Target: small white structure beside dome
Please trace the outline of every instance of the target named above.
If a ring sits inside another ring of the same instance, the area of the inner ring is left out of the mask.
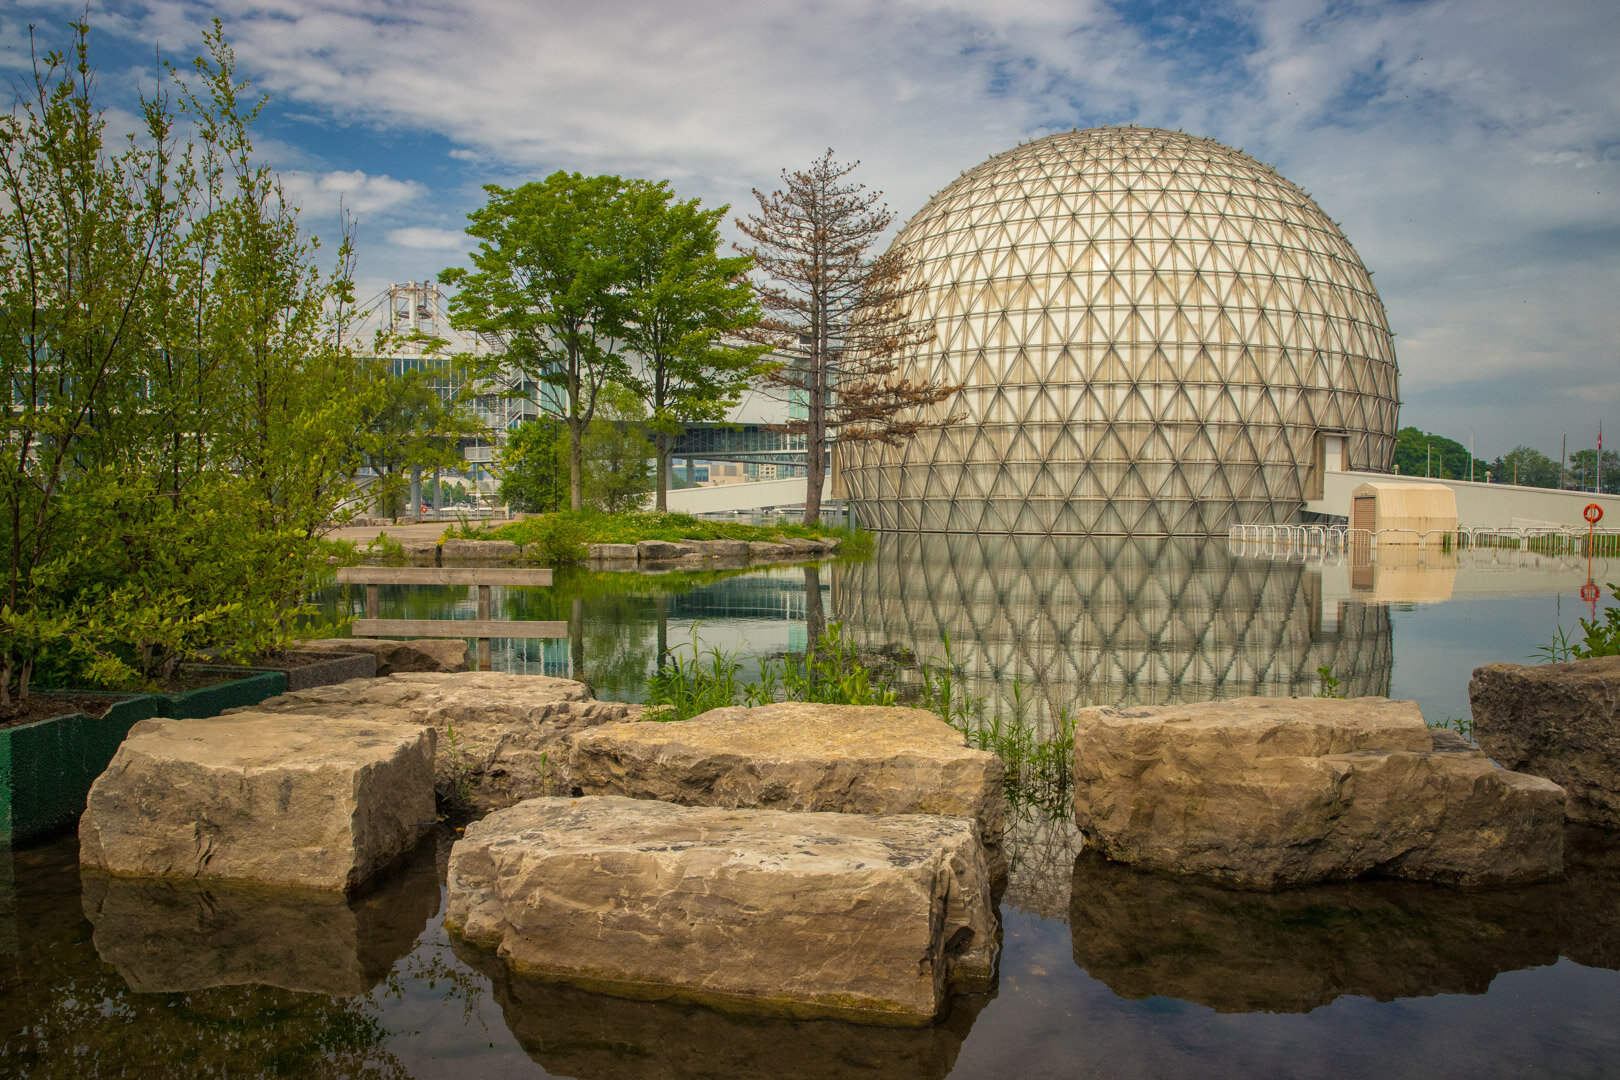
[[[931,324],[935,336],[902,364],[901,376],[963,386],[931,419],[955,418],[896,448],[864,442],[839,449],[843,483],[858,519],[870,529],[907,531],[1157,535],[1222,535],[1233,522],[1290,522],[1308,498],[1318,497],[1331,440],[1334,466],[1386,472],[1392,461],[1399,403],[1393,341],[1373,281],[1342,232],[1301,189],[1255,159],[1209,139],[1149,128],[1103,128],[1051,135],[993,157],[943,189],[909,221],[894,242],[910,259],[916,315]]]

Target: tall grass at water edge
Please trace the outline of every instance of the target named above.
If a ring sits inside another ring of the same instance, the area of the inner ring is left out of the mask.
[[[696,638],[690,646],[668,652],[648,684],[646,701],[655,711],[648,718],[670,721],[682,721],[714,708],[733,705],[756,706],[781,701],[858,705],[890,705],[902,702],[902,693],[879,684],[854,643],[843,637],[840,625],[833,622],[805,653],[762,658],[759,679],[744,682],[742,658],[717,647],[703,648]],[[1044,731],[1032,719],[1027,687],[1015,678],[1010,707],[989,709],[966,691],[964,668],[953,659],[947,634],[943,663],[922,662],[920,688],[904,695],[904,703],[928,709],[963,734],[968,746],[996,754],[1003,762],[1008,793],[1014,803],[1035,806],[1053,818],[1067,818],[1072,787],[1072,753],[1075,719],[1066,708],[1059,708]]]

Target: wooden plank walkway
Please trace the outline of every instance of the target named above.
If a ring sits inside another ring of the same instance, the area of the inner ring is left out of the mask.
[[[479,670],[488,670],[491,662],[490,638],[520,638],[524,639],[567,638],[569,625],[564,621],[535,620],[511,621],[491,619],[491,587],[545,587],[553,584],[552,568],[472,567],[400,567],[348,566],[337,569],[336,579],[338,583],[366,585],[365,618],[353,620],[352,631],[357,636],[392,637],[477,638]],[[381,619],[379,589],[383,585],[457,585],[478,587],[477,620],[417,619]]]

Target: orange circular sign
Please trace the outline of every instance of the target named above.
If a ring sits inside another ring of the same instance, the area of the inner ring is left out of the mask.
[[[1583,601],[1594,603],[1601,598],[1601,589],[1594,583],[1589,582],[1581,587],[1580,596]]]
[[[1602,506],[1594,502],[1589,504],[1584,508],[1583,515],[1588,522],[1595,525],[1602,519],[1604,512]]]

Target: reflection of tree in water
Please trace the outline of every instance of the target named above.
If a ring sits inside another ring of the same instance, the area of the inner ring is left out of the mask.
[[[1324,630],[1320,576],[1299,564],[1231,559],[1223,541],[1197,538],[1033,537],[887,533],[867,562],[834,564],[834,615],[868,650],[893,652],[903,646],[936,664],[944,662],[948,634],[951,660],[967,675],[971,692],[992,709],[1014,709],[1014,688],[1033,704],[1030,718],[1038,723],[1058,708],[1128,704],[1165,704],[1236,697],[1310,695],[1318,690],[1317,668],[1329,666],[1351,696],[1387,695],[1392,669],[1392,631],[1387,609],[1369,604],[1345,603]]]

